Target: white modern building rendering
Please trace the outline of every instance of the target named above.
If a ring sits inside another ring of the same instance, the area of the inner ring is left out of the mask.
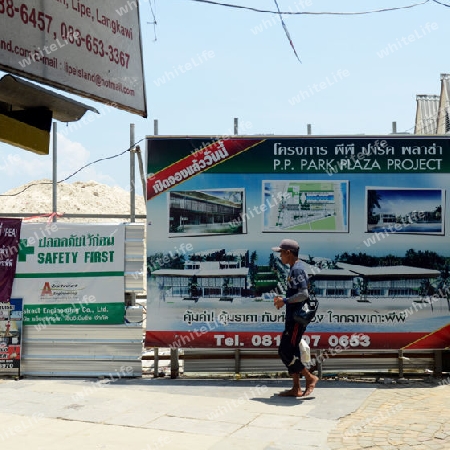
[[[338,262],[337,266],[348,271],[352,272],[358,281],[360,295],[367,298],[372,297],[420,297],[424,282],[430,282],[437,279],[440,275],[440,271],[402,265],[396,266],[392,266],[370,267],[358,265],[354,265]]]
[[[232,257],[217,261],[201,261],[191,260],[186,262],[183,269],[159,269],[152,272],[155,277],[162,298],[171,297],[178,297],[189,300],[197,300],[201,297],[206,298],[218,298],[224,300],[232,301],[232,297],[240,297],[245,296],[249,286],[249,268],[242,265],[241,258],[245,257],[246,250],[236,250],[225,254]],[[202,256],[206,256],[217,252],[217,249],[212,251],[202,252]]]

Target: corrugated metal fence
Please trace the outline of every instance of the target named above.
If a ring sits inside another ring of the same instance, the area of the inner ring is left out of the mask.
[[[21,375],[40,376],[113,376],[118,373],[123,373],[121,377],[134,377],[142,375],[141,355],[142,349],[142,324],[124,324],[122,325],[51,325],[41,329],[33,326],[25,326],[22,345],[23,351],[21,362]]]
[[[50,325],[37,327],[33,325],[23,326],[22,344],[21,375],[40,376],[85,376],[126,377],[142,377],[142,365],[141,361],[143,340],[142,315],[133,310],[132,316],[142,319],[134,322],[117,325]],[[128,223],[125,228],[125,295],[145,293],[146,284],[145,259],[145,223]],[[124,308],[124,317],[126,312]]]

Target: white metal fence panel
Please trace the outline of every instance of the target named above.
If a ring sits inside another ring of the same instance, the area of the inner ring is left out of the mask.
[[[128,293],[144,294],[146,291],[147,280],[146,279],[146,273],[145,230],[145,223],[127,223],[125,229],[125,292]]]
[[[21,375],[38,376],[90,376],[97,377],[101,376],[119,378],[142,376],[142,366],[141,362],[143,333],[141,324],[125,324],[121,325],[50,325],[40,329],[34,326],[25,326],[23,332],[21,368]]]

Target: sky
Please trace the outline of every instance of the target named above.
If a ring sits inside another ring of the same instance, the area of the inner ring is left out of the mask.
[[[426,211],[434,211],[438,206],[442,207],[444,192],[438,189],[410,189],[406,190],[400,189],[396,190],[392,189],[375,189],[379,197],[378,203],[381,208],[375,207],[374,211],[375,214],[380,212],[385,213],[389,213],[397,215],[407,215],[414,210],[419,212]]]
[[[440,74],[450,72],[450,63],[446,62],[448,53],[450,1],[398,0],[381,1],[277,0],[281,11],[296,12],[353,12],[419,5],[412,8],[361,15],[306,14],[282,16],[301,63],[294,53],[277,14],[263,13],[187,0],[140,0],[140,11],[145,85],[148,114],[145,118],[84,98],[56,91],[96,108],[101,114],[87,113],[85,121],[74,130],[58,122],[58,181],[69,177],[67,182],[90,180],[130,190],[129,153],[93,164],[97,160],[118,155],[130,147],[130,123],[135,125],[135,139],[145,153],[145,137],[154,134],[154,121],[158,120],[158,134],[163,135],[203,135],[216,137],[233,135],[234,118],[238,118],[239,134],[307,135],[307,124],[311,124],[312,135],[385,135],[392,132],[392,122],[396,122],[397,132],[414,132],[416,94],[440,94]],[[0,194],[34,180],[52,179],[52,142],[49,156],[40,156],[0,142]],[[270,0],[227,0],[226,3],[276,11],[275,1]],[[138,167],[136,163],[137,194],[142,194],[138,176]],[[178,69],[194,61],[189,71]],[[71,175],[87,164],[88,168]],[[153,11],[157,24],[153,25]]]

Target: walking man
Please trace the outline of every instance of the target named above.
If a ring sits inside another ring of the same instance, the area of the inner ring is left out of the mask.
[[[294,312],[299,305],[308,298],[308,277],[298,256],[299,250],[299,245],[297,241],[289,239],[284,239],[279,246],[271,249],[275,252],[280,253],[280,258],[283,264],[289,265],[290,269],[289,275],[287,281],[287,286],[286,297],[276,296],[273,303],[278,310],[286,305],[285,324],[285,328],[283,332],[278,350],[278,354],[285,365],[289,374],[293,379],[293,387],[286,391],[280,392],[280,396],[306,397],[312,393],[319,379],[308,371],[301,361],[299,343],[307,327],[297,323],[294,319]],[[300,377],[302,374],[305,378],[306,382],[306,387],[303,394],[300,385]]]

